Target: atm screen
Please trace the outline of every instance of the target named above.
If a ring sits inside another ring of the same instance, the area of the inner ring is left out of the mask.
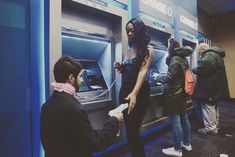
[[[197,63],[197,58],[199,58],[199,53],[194,53],[189,57],[186,58],[188,59],[190,66],[190,68],[194,68]],[[194,52],[196,45],[196,43],[190,41],[185,39],[183,39],[182,42],[183,46],[190,46],[193,50]]]
[[[196,45],[196,43],[189,41],[185,39],[183,39],[182,44],[184,46],[189,46],[193,49],[195,49]]]
[[[163,73],[167,72],[168,68],[168,67],[165,62],[166,58],[168,54],[165,48],[164,50],[161,49],[154,49],[154,60],[152,66],[148,72],[147,78],[148,76],[148,81],[151,87],[156,86],[157,86],[156,81],[152,79],[153,73]]]
[[[84,69],[83,70],[83,81],[79,90],[79,92],[93,91],[102,90],[106,90],[107,88],[107,86],[103,76],[100,68],[97,61],[80,61]]]
[[[79,92],[84,92],[89,91],[89,89],[88,85],[85,80],[84,75],[82,75],[83,81],[84,82],[81,82],[79,90]]]

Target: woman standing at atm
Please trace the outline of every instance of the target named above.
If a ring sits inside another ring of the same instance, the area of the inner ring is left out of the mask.
[[[164,99],[164,104],[166,105],[168,114],[170,119],[172,123],[172,131],[174,139],[174,147],[167,148],[162,150],[165,155],[181,157],[182,155],[182,148],[188,151],[192,151],[191,138],[191,128],[186,110],[186,104],[185,97],[186,99],[186,94],[184,90],[185,82],[185,69],[189,67],[189,64],[186,57],[192,54],[192,48],[187,46],[185,47],[180,47],[180,43],[172,38],[168,39],[168,56],[166,60],[166,64],[168,65],[168,72],[154,75],[154,79],[158,82],[165,84]]]
[[[142,121],[147,111],[148,103],[149,103],[150,89],[149,85],[146,79],[147,72],[153,60],[153,48],[148,45],[150,41],[150,37],[146,33],[146,27],[144,23],[143,23],[141,19],[133,18],[126,25],[126,31],[128,39],[129,49],[124,55],[124,59],[122,63],[116,62],[114,64],[115,68],[122,74],[122,85],[120,90],[119,99],[121,104],[128,102],[129,106],[128,110],[124,110],[124,120],[128,139],[128,143],[132,157],[145,157],[145,153],[144,146],[140,137],[140,129]]]

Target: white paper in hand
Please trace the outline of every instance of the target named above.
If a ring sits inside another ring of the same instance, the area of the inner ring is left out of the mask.
[[[128,103],[124,103],[126,104],[122,104],[116,108],[110,111],[109,110],[109,115],[112,116],[116,113],[120,113],[121,112],[127,108],[128,108]]]

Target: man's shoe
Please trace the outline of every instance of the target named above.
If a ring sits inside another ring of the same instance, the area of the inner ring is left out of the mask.
[[[187,145],[184,145],[183,141],[181,144],[181,146],[184,150],[191,151],[192,151],[192,145],[191,144]]]
[[[162,149],[162,151],[165,155],[178,157],[182,157],[182,151],[180,150],[175,150],[174,147],[170,147],[172,148]]]
[[[198,132],[203,135],[212,134],[218,134],[218,130],[217,129],[211,130],[209,130],[205,128],[200,128],[202,129],[198,129]]]
[[[218,134],[218,129],[217,128],[213,130],[212,131],[213,134]]]

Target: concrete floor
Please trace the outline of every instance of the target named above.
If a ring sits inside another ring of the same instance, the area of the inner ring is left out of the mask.
[[[199,129],[199,125],[195,119],[191,119],[190,121],[192,129],[192,144],[193,150],[190,152],[183,151],[183,157],[220,157],[220,154],[226,154],[230,157],[235,157],[235,103],[233,102],[223,102],[219,104],[220,110],[220,129],[218,134],[216,135],[200,135],[197,131],[198,127]],[[146,156],[149,157],[165,157],[165,155],[160,151],[164,148],[170,147],[174,145],[173,144],[172,138],[173,139],[171,132],[168,132],[159,137],[154,137],[152,141],[145,144]],[[112,157],[131,157],[131,155],[127,152],[120,152],[117,154],[112,154]]]

